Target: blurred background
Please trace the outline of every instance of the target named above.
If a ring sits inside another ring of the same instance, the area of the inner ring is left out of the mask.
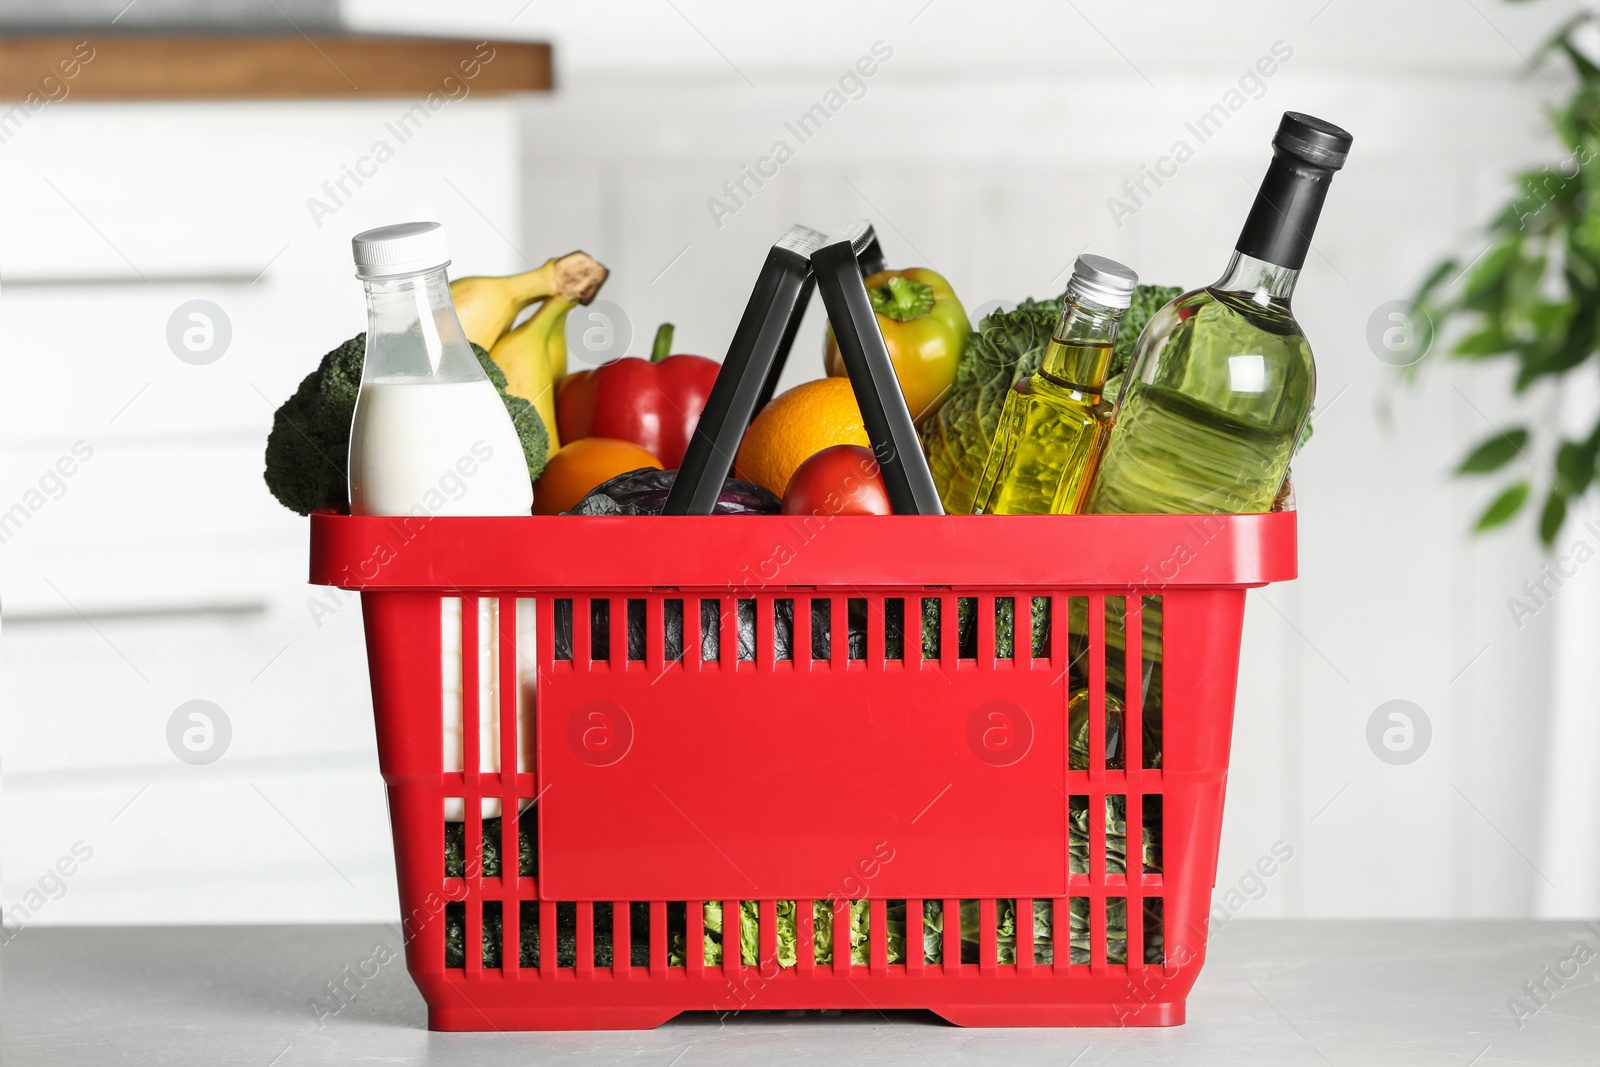
[[[348,239],[366,227],[421,218],[445,223],[457,275],[512,273],[581,247],[612,269],[600,300],[569,323],[575,361],[646,352],[658,322],[677,324],[676,351],[723,355],[767,246],[797,220],[825,230],[857,216],[874,221],[892,266],[926,265],[946,274],[969,309],[1060,293],[1075,255],[1088,249],[1125,260],[1148,282],[1196,287],[1220,274],[1270,155],[1269,141],[1284,109],[1306,110],[1352,130],[1356,147],[1334,185],[1294,302],[1321,371],[1313,440],[1296,463],[1302,578],[1250,594],[1219,881],[1251,916],[1571,916],[1600,914],[1600,562],[1600,516],[1580,494],[1547,552],[1529,510],[1481,537],[1471,527],[1503,483],[1452,476],[1468,449],[1512,423],[1540,429],[1503,468],[1540,484],[1558,428],[1584,433],[1600,407],[1596,362],[1513,396],[1514,366],[1442,358],[1449,330],[1409,382],[1379,338],[1437,261],[1453,255],[1464,273],[1490,248],[1482,227],[1512,196],[1514,175],[1567,157],[1545,114],[1575,91],[1571,63],[1534,56],[1577,5],[1486,0],[1242,0],[960,4],[952,0],[748,4],[703,0],[610,3],[75,0],[48,6],[8,0],[0,4],[8,61],[0,123],[0,333],[6,338],[0,491],[3,526],[4,890],[7,920],[62,855],[92,853],[69,879],[51,879],[30,923],[373,921],[397,916],[391,845],[376,759],[359,608],[306,583],[306,524],[265,492],[261,455],[273,412],[323,353],[365,327]],[[196,699],[220,708],[215,761],[192,766],[168,742],[174,709]],[[866,55],[879,61],[803,144],[787,129]],[[783,385],[821,375],[821,305],[802,330]],[[725,187],[783,139],[794,151],[778,174],[733,200]],[[358,65],[329,41],[351,36],[421,38],[434,49],[369,53]],[[1183,139],[1194,154],[1147,197],[1124,189]],[[486,40],[496,49],[479,78],[440,89],[452,63]],[[176,341],[197,306],[215,329],[203,363]],[[445,96],[401,141],[394,125],[434,88]],[[1202,144],[1187,125],[1220,102],[1229,116]],[[1294,856],[1266,881],[1249,872],[1280,841]],[[232,51],[266,35],[273,50]],[[1399,747],[1371,740],[1399,726]]]

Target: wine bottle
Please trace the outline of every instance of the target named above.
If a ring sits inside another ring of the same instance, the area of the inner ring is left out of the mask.
[[[1286,476],[1292,454],[1308,416],[1315,389],[1315,368],[1309,343],[1291,311],[1290,300],[1333,174],[1343,166],[1353,139],[1345,130],[1309,115],[1287,111],[1274,138],[1274,156],[1224,275],[1212,285],[1180,295],[1152,317],[1138,341],[1085,510],[1094,513],[1245,513],[1269,511]]]

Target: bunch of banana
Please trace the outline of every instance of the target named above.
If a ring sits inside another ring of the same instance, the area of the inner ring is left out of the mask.
[[[484,347],[507,377],[507,391],[531,402],[546,426],[551,453],[559,447],[554,402],[555,385],[566,373],[567,356],[565,325],[572,308],[590,303],[608,276],[608,270],[589,255],[580,251],[551,259],[531,271],[504,277],[465,277],[452,282],[450,288],[457,313],[469,341]],[[520,312],[536,301],[542,301],[532,316],[514,329],[510,328]]]

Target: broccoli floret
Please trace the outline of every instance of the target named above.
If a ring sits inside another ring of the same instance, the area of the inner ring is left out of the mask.
[[[365,334],[361,333],[330,351],[276,412],[266,448],[264,477],[270,491],[282,505],[304,516],[326,508],[348,513],[348,451],[350,431],[364,364]],[[532,403],[507,393],[505,376],[483,348],[474,343],[473,352],[500,394],[520,438],[531,479],[537,479],[544,467],[548,449],[548,434]]]
[[[315,371],[304,378],[293,395],[276,411],[267,443],[265,478],[268,488],[281,504],[302,515],[328,507],[348,512],[347,466],[349,433],[362,373],[365,339],[363,332],[326,354]]]
[[[518,434],[531,479],[537,480],[545,466],[549,450],[549,436],[543,421],[530,401],[509,393],[507,389],[507,380],[503,372],[484,348],[474,343],[472,348],[490,381],[494,384]]]

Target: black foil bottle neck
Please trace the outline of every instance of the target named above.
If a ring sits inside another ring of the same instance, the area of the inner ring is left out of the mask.
[[[1246,256],[1298,271],[1304,263],[1334,171],[1310,163],[1277,149],[1236,245],[1237,251]]]

